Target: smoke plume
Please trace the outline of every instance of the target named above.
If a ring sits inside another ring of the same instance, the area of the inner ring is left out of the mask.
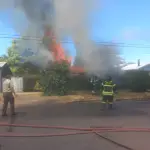
[[[120,73],[121,70],[120,69],[121,59],[119,55],[116,47],[100,45],[94,43],[92,46],[96,48],[88,55],[87,60],[85,60],[87,69],[89,74],[93,74],[97,76],[104,77],[106,75],[115,75],[119,73]]]
[[[89,25],[89,17],[92,12],[98,10],[100,5],[99,0],[62,0],[64,1],[56,0],[1,0],[0,9],[9,9],[13,12],[13,16],[14,26],[17,32],[23,36],[38,37],[38,39],[42,39],[44,34],[45,26],[50,26],[53,30],[55,34],[56,38],[59,42],[66,36],[71,36],[74,41],[75,45],[77,49],[77,54],[80,54],[80,58],[84,63],[86,71],[94,74],[98,72],[100,73],[107,72],[113,68],[116,63],[118,63],[117,53],[114,51],[112,56],[112,51],[108,50],[104,50],[102,47],[100,51],[98,56],[95,50],[95,46],[92,41],[90,36],[91,28]],[[34,61],[45,60],[40,62],[39,64],[46,65],[48,61],[53,59],[51,54],[41,43],[36,40],[20,40],[18,44],[20,51],[28,46],[35,54],[39,56],[39,59],[35,59]]]

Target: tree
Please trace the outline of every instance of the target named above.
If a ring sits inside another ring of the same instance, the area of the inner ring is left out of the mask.
[[[41,89],[42,89],[42,90],[45,96],[46,95],[52,95],[54,94],[59,95],[63,95],[67,94],[68,90],[69,73],[69,67],[68,63],[66,63],[65,61],[61,63],[54,63],[52,67],[45,70],[43,72],[41,75],[40,81],[35,85],[39,85],[40,83],[40,88],[39,86],[36,88]]]
[[[19,69],[19,66],[17,65],[20,61],[21,60],[21,56],[19,56],[19,53],[17,51],[16,41],[15,40],[11,43],[13,44],[8,48],[7,53],[7,54],[2,56],[0,59],[1,63],[3,61],[8,63],[9,66],[11,70],[14,74],[18,73]]]
[[[12,43],[12,45],[8,48],[7,53],[7,54],[2,56],[0,59],[1,63],[3,60],[3,62],[7,62],[11,70],[15,75],[28,74],[36,74],[40,72],[38,71],[40,71],[38,67],[27,61],[25,57],[23,57],[20,55],[19,54],[17,48],[16,42],[15,39]],[[24,62],[21,61],[24,60]]]

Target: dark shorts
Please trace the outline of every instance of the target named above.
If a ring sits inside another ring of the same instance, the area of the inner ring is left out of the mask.
[[[102,102],[103,103],[108,103],[112,104],[113,102],[114,96],[108,95],[103,95]]]

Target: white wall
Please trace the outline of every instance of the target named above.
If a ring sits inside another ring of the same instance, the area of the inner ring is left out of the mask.
[[[11,80],[13,81],[14,87],[16,92],[23,92],[23,78],[21,77],[12,77]]]

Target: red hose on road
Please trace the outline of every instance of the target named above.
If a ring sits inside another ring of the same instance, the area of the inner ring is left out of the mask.
[[[63,136],[78,135],[83,134],[89,134],[94,132],[90,131],[87,131],[89,132],[73,132],[67,133],[53,134],[0,134],[0,137],[48,137]]]
[[[5,126],[18,127],[22,127],[37,128],[43,128],[54,129],[58,129],[71,130],[86,131],[92,131],[92,128],[76,128],[70,127],[58,126],[54,126],[40,125],[33,125],[19,124],[12,124],[4,123],[0,123],[0,126]]]
[[[12,124],[4,123],[0,123],[0,126],[18,127],[22,127],[39,128],[59,129],[72,130],[77,130],[81,132],[71,132],[55,134],[0,134],[0,137],[25,137],[23,138],[28,137],[26,138],[33,137],[49,137],[62,136],[79,135],[84,134],[88,134],[93,133],[106,140],[116,145],[124,148],[128,150],[133,150],[133,149],[129,147],[112,140],[99,134],[101,132],[134,132],[150,132],[150,128],[131,128],[111,127],[107,127],[89,128],[75,128],[71,127],[57,126],[53,126],[37,125],[33,125],[17,124]]]
[[[132,131],[141,132],[150,132],[150,128],[131,128],[115,127],[105,127],[107,128],[103,127],[89,128],[78,128],[70,127],[60,126],[56,126],[40,125],[35,125],[19,124],[12,124],[4,123],[0,123],[0,126],[4,126],[15,127],[22,127],[37,128],[41,128],[56,129],[60,129],[69,130],[84,131],[106,131],[110,132],[108,131],[113,131],[114,133],[114,131],[118,132],[116,131],[121,132],[125,132],[129,131],[128,132]]]
[[[119,128],[114,127],[110,128],[112,127],[103,128],[105,127],[100,128],[102,127],[96,128],[75,128],[71,127],[57,126],[53,126],[37,125],[33,125],[17,124],[12,124],[4,123],[0,123],[0,126],[18,127],[23,127],[38,128],[42,128],[57,129],[74,130],[83,131],[81,132],[70,132],[58,134],[37,134],[33,135],[27,134],[29,135],[21,134],[0,134],[0,137],[48,137],[61,136],[65,136],[81,134],[86,134],[98,132],[150,132],[150,128],[123,128],[119,127]]]
[[[84,134],[88,134],[95,133],[99,132],[97,133],[106,132],[132,132],[132,130],[101,130],[97,131],[96,132],[94,131],[90,131],[76,132],[66,132],[68,133],[64,132],[66,133],[51,134],[17,134],[19,133],[13,134],[7,134],[3,133],[5,134],[0,134],[0,137],[48,137],[63,136],[77,135]],[[142,131],[138,130],[139,131],[135,130],[134,132],[146,132],[148,131],[144,131],[140,130]]]

